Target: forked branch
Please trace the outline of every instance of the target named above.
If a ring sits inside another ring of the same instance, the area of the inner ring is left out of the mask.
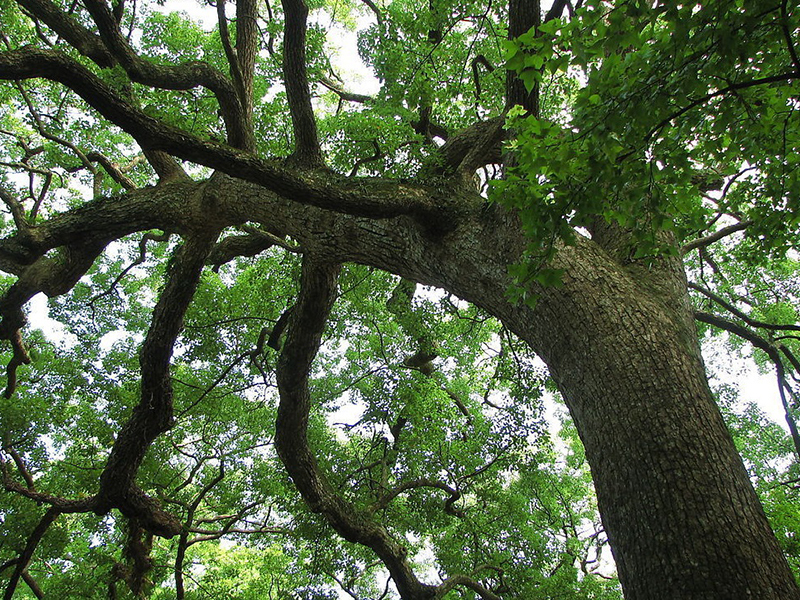
[[[295,307],[291,314],[282,353],[278,361],[277,378],[280,397],[276,427],[276,449],[295,485],[312,511],[322,514],[329,524],[346,540],[369,547],[376,553],[388,570],[403,600],[427,600],[440,597],[456,585],[463,585],[478,592],[485,600],[493,600],[497,597],[470,578],[458,576],[438,586],[423,583],[415,575],[407,556],[407,549],[367,512],[361,511],[341,497],[331,485],[319,467],[308,441],[307,432],[311,403],[309,380],[312,363],[318,351],[327,319],[334,302],[340,266],[305,253],[303,260],[300,292]],[[414,482],[447,490],[453,502],[458,498],[458,491],[434,482]]]

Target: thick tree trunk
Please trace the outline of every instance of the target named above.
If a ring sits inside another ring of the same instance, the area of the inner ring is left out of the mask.
[[[545,295],[537,308],[540,318],[534,344],[540,348],[576,422],[592,471],[601,513],[627,599],[781,599],[800,598],[796,585],[709,390],[688,302],[684,276],[679,264],[663,264],[654,269],[622,268],[586,243],[580,252],[570,248],[561,253],[567,272],[564,288]]]
[[[671,598],[682,600],[800,599],[800,594],[708,388],[682,268],[678,260],[658,265],[625,264],[603,232],[559,251],[555,266],[566,269],[563,286],[542,289],[535,309],[507,302],[507,266],[517,261],[526,242],[516,226],[500,212],[478,206],[453,218],[452,231],[439,238],[406,216],[380,220],[341,216],[308,206],[304,211],[278,198],[264,203],[263,190],[242,182],[226,190],[236,201],[223,204],[235,212],[227,218],[264,219],[295,238],[310,251],[318,251],[333,260],[369,264],[427,284],[442,287],[490,311],[530,345],[548,365],[563,394],[584,443],[595,482],[601,513],[628,600]]]

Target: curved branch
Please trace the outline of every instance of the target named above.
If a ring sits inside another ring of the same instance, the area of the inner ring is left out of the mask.
[[[17,0],[18,4],[24,8],[37,19],[40,20],[84,56],[90,59],[99,66],[105,68],[112,67],[116,64],[116,60],[106,47],[98,36],[87,29],[55,3],[48,0]]]
[[[161,242],[167,242],[170,236],[169,232],[164,232],[157,234],[150,232],[146,232],[142,237],[139,243],[139,255],[135,260],[125,267],[109,286],[103,291],[95,295],[88,301],[91,306],[98,300],[111,294],[117,286],[127,275],[131,270],[145,261],[147,256],[147,245],[148,241]]]
[[[202,61],[192,61],[179,65],[157,65],[138,56],[120,30],[111,10],[103,0],[84,0],[84,4],[98,27],[101,38],[120,65],[134,82],[164,89],[185,90],[200,86],[210,89],[217,98],[228,135],[228,141],[233,147],[247,148],[248,133],[243,128],[246,114],[233,85],[222,73]]]
[[[443,583],[438,586],[437,593],[435,597],[437,600],[444,597],[451,590],[460,585],[468,588],[477,593],[482,600],[502,600],[502,598],[473,579],[465,575],[454,575],[447,578]]]
[[[19,580],[23,575],[29,564],[35,550],[47,530],[62,512],[57,508],[52,505],[45,513],[29,537],[25,547],[18,559],[5,591],[4,600],[12,600],[15,590]]]
[[[471,174],[480,167],[489,164],[499,164],[502,160],[502,142],[505,136],[503,126],[505,119],[500,116],[484,121],[478,122],[451,136],[439,151],[443,158],[443,163],[439,168],[439,173],[445,175],[458,171]]]
[[[774,331],[800,331],[800,325],[780,325],[768,323],[759,320],[753,319],[720,296],[697,284],[689,282],[687,286],[707,297],[726,310],[752,327],[766,329]]]
[[[546,14],[544,21],[545,22],[549,21],[553,19],[560,18],[563,14],[565,8],[571,8],[569,0],[555,0],[550,8]]]
[[[707,246],[728,236],[739,231],[743,231],[755,222],[752,220],[745,220],[722,228],[711,234],[691,241],[682,246],[681,253],[685,254],[694,249]]]
[[[382,29],[383,23],[383,17],[379,8],[373,0],[360,0],[375,14],[377,23],[380,29]]]
[[[185,241],[176,251],[167,274],[167,281],[154,310],[150,328],[140,351],[140,362],[142,377],[140,402],[119,433],[100,479],[99,506],[96,512],[103,513],[116,506],[129,518],[138,519],[147,530],[164,537],[171,537],[181,532],[181,524],[171,515],[162,510],[156,501],[148,497],[136,487],[135,478],[144,455],[156,437],[170,428],[173,423],[172,385],[169,370],[173,346],[182,328],[184,315],[194,295],[208,254],[219,232],[212,230],[199,232]]]
[[[389,571],[403,599],[419,600],[432,598],[436,588],[422,583],[416,578],[406,557],[406,549],[391,537],[385,528],[347,502],[338,495],[319,468],[313,453],[308,445],[307,430],[311,401],[309,387],[309,378],[312,362],[318,350],[327,318],[334,301],[340,265],[322,262],[305,254],[303,262],[300,293],[291,317],[285,343],[278,364],[277,376],[280,399],[276,428],[276,449],[300,493],[312,511],[321,513],[335,530],[347,540],[367,546],[379,556]]]
[[[38,504],[47,504],[57,509],[59,513],[79,513],[92,511],[95,505],[95,496],[76,500],[68,499],[37,491],[29,485],[24,486],[20,484],[12,479],[5,460],[0,456],[0,473],[2,473],[3,482],[3,486],[6,491],[16,493],[22,496],[33,500]]]
[[[754,346],[765,352],[773,362],[777,371],[779,390],[785,412],[785,417],[795,448],[798,458],[800,458],[800,434],[785,396],[785,387],[789,387],[786,381],[784,364],[781,359],[779,349],[768,341],[740,325],[716,315],[695,310],[695,319],[702,322],[718,327],[736,335],[748,341]]]
[[[90,161],[99,163],[103,168],[112,178],[115,181],[127,190],[133,190],[137,187],[130,178],[125,175],[119,168],[119,167],[102,154],[95,152],[90,152],[86,154],[86,158]]]
[[[176,556],[174,563],[174,576],[176,584],[176,596],[177,600],[182,600],[185,596],[185,590],[183,578],[183,567],[186,551],[190,545],[189,540],[189,533],[194,521],[194,516],[197,509],[203,500],[213,489],[216,485],[224,479],[225,475],[224,461],[220,460],[218,472],[197,494],[192,502],[187,508],[187,513],[184,527],[180,534]],[[232,520],[231,525],[236,522]]]
[[[345,90],[328,77],[319,77],[318,82],[331,91],[337,94],[341,100],[359,103],[367,103],[375,99],[372,96],[354,93]]]
[[[390,490],[368,509],[373,513],[385,508],[398,496],[404,492],[415,489],[424,488],[430,488],[439,489],[446,492],[449,496],[445,502],[445,512],[458,517],[463,517],[464,513],[454,507],[454,503],[458,501],[461,497],[461,492],[442,482],[425,478],[408,481]]]
[[[773,83],[789,83],[796,79],[800,78],[800,72],[789,72],[780,74],[731,84],[722,89],[711,92],[703,96],[690,101],[687,105],[669,115],[652,128],[644,138],[646,144],[652,137],[671,122],[689,111],[714,99],[736,91]],[[618,161],[630,156],[630,153],[619,156]]]
[[[62,83],[74,91],[106,118],[133,136],[144,150],[164,150],[175,156],[210,167],[263,186],[276,193],[299,202],[350,214],[382,218],[405,214],[413,216],[439,236],[456,224],[442,216],[459,198],[451,193],[410,183],[402,184],[399,194],[396,183],[388,184],[381,179],[353,180],[328,171],[306,171],[299,173],[289,165],[260,159],[250,154],[222,144],[204,140],[148,116],[123,99],[97,77],[74,60],[59,52],[28,47],[0,53],[0,79],[12,80],[41,77]]]

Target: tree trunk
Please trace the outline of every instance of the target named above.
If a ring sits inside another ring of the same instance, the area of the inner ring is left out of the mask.
[[[691,312],[683,272],[677,260],[652,268],[620,267],[589,243],[560,253],[567,271],[564,287],[545,295],[536,310],[541,316],[533,344],[541,350],[575,420],[593,475],[601,516],[611,544],[626,599],[799,599],[800,594],[708,387]]]
[[[681,600],[800,599],[800,591],[768,523],[708,387],[682,268],[678,259],[650,265],[627,264],[602,231],[591,240],[580,237],[575,246],[560,249],[554,266],[565,269],[563,286],[540,289],[536,308],[508,303],[508,265],[517,262],[527,241],[516,226],[499,211],[479,205],[454,216],[449,233],[431,236],[430,229],[405,216],[377,220],[341,215],[308,206],[303,210],[281,198],[265,199],[263,188],[219,178],[226,188],[213,191],[221,198],[228,195],[236,202],[224,202],[229,219],[267,220],[299,241],[310,252],[318,252],[335,261],[365,263],[426,284],[439,286],[486,309],[527,342],[548,365],[565,398],[587,451],[601,512],[627,599],[675,598]]]

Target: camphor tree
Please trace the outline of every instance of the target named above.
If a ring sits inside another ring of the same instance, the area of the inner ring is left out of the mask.
[[[4,214],[0,266],[6,274],[0,308],[8,365],[0,421],[3,483],[0,558],[6,596],[324,598],[338,590],[355,598],[453,598],[620,597],[601,555],[607,539],[625,598],[800,598],[789,559],[797,560],[797,450],[797,239],[800,211],[798,99],[800,14],[787,0],[711,0],[705,3],[558,0],[544,12],[537,2],[286,0],[205,3],[206,24],[147,2],[0,0],[0,134]],[[791,435],[738,412],[726,427],[700,355],[699,338],[717,333],[776,372]],[[330,41],[347,28],[357,30],[359,54],[382,84],[377,94],[361,94],[328,58]],[[540,399],[547,384],[556,386],[572,417],[559,443],[550,441]],[[40,291],[50,298],[50,315],[63,326],[58,341],[27,326],[26,305]],[[731,437],[752,442],[746,469]],[[596,521],[588,467],[602,524]]]

